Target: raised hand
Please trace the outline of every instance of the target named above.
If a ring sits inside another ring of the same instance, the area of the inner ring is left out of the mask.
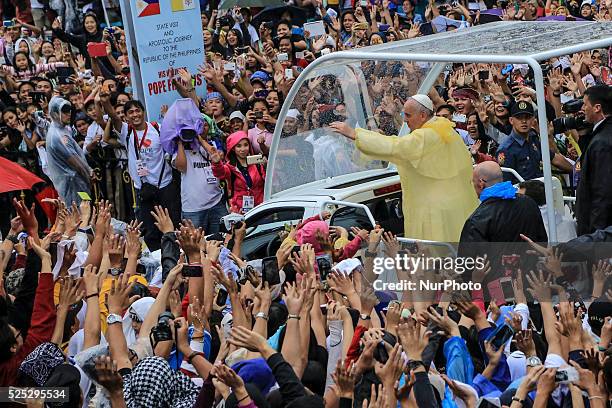
[[[155,225],[162,234],[168,233],[174,231],[174,226],[170,217],[169,213],[167,209],[160,206],[155,206],[153,211],[151,211],[151,215],[152,215],[155,221]]]
[[[413,319],[409,318],[399,323],[397,331],[400,343],[403,347],[409,359],[416,360],[421,360],[423,351],[428,344],[431,333],[427,331]]]
[[[122,315],[124,310],[128,308],[130,304],[129,295],[134,284],[134,282],[129,282],[130,275],[126,274],[122,274],[111,282],[111,289],[107,296],[108,311],[111,313]]]
[[[356,367],[354,362],[348,367],[346,367],[346,362],[339,358],[336,365],[336,371],[331,375],[335,385],[334,391],[339,398],[343,398],[352,399],[353,397],[356,378]]]

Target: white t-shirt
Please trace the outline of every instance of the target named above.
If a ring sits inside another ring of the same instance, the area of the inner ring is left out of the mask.
[[[100,135],[102,139],[104,135],[104,128],[96,122],[92,122],[88,128],[84,143],[82,148],[86,155],[90,153],[87,150],[87,146],[92,142],[96,135]],[[116,159],[127,159],[127,157],[124,149],[120,148],[115,148],[114,150]],[[99,143],[100,147],[105,147],[109,145],[101,139]],[[104,120],[108,120],[108,115],[104,115]]]
[[[142,185],[141,178],[138,174],[137,156],[135,151],[134,138],[136,134],[137,140],[137,145],[140,146],[139,155],[141,161],[144,169],[146,169],[146,175],[142,177],[145,181],[157,187],[164,160],[164,153],[160,141],[159,134],[155,128],[147,121],[147,129],[142,131],[134,131],[129,132],[129,127],[127,123],[122,124],[120,139],[120,143],[124,145],[128,152],[128,171],[134,182],[135,189],[140,189]],[[163,177],[158,188],[163,188],[169,185],[172,180],[172,170],[170,165],[166,164]],[[146,138],[143,142],[143,136]]]
[[[222,197],[222,191],[219,185],[218,179],[214,177],[207,152],[199,145],[199,151],[191,150],[185,150],[187,166],[186,172],[181,172],[181,199],[183,212],[196,212],[208,209],[219,203]],[[174,153],[172,160],[173,166],[178,153]]]

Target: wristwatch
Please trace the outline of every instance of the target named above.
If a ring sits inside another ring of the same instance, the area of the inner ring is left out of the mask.
[[[8,240],[12,242],[12,243],[16,245],[19,241],[18,237],[15,235],[8,235],[6,238],[6,240]]]
[[[255,316],[255,318],[261,318],[267,321],[268,319],[268,315],[266,313],[262,312],[258,312]]]
[[[122,270],[118,268],[110,268],[109,271],[109,275],[114,276],[119,276],[122,272]]]
[[[107,318],[107,323],[108,325],[116,323],[122,323],[123,321],[123,317],[117,314],[109,314]]]
[[[527,366],[530,367],[534,367],[542,365],[542,363],[540,359],[536,356],[531,356],[526,358]]]
[[[359,318],[362,320],[371,320],[371,316],[367,314],[360,314]]]

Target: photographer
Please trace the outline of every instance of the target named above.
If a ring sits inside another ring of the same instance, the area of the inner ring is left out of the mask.
[[[585,91],[583,110],[586,122],[593,124],[593,130],[589,137],[590,141],[581,158],[581,176],[576,195],[576,217],[578,225],[577,230],[578,236],[591,233],[599,229],[603,229],[612,224],[612,185],[610,181],[610,175],[612,171],[612,122],[610,118],[612,111],[612,87],[605,85],[597,85],[589,88]]]
[[[204,121],[204,132],[196,136],[195,131],[187,132],[183,130],[178,141],[178,150],[173,156],[173,166],[181,172],[181,188],[182,218],[191,220],[196,228],[202,227],[208,234],[219,232],[219,219],[227,214],[226,204],[223,200],[223,192],[219,185],[219,180],[213,175],[209,152],[216,150],[205,141],[205,136],[209,131],[209,125]]]

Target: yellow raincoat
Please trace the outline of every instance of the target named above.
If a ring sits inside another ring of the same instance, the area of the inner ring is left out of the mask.
[[[356,146],[362,152],[372,158],[392,162],[397,166],[403,193],[404,237],[449,242],[458,242],[464,223],[478,205],[478,199],[472,184],[472,161],[470,155],[461,138],[454,129],[454,124],[445,118],[435,117],[418,129],[403,137],[391,137],[363,129],[356,129]]]

